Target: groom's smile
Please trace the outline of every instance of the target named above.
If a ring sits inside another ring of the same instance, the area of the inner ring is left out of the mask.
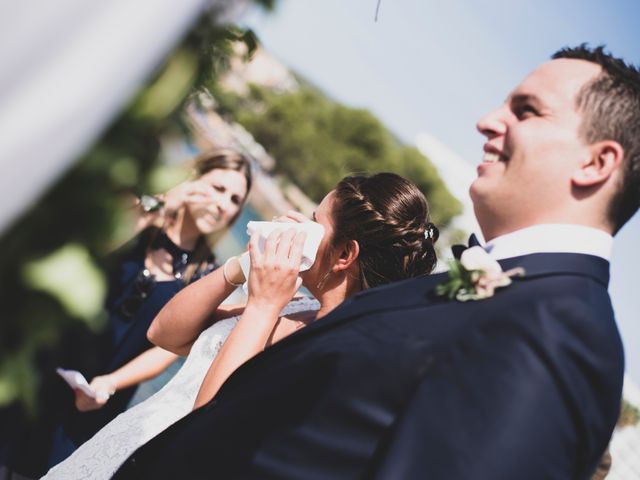
[[[496,164],[500,162],[508,162],[508,157],[503,152],[489,143],[484,144],[484,153],[482,157],[482,162],[477,168],[478,176],[481,176],[487,168],[491,168],[493,164]]]

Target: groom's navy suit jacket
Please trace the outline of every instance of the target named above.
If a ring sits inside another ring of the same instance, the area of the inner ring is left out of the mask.
[[[265,350],[238,369],[209,403],[181,420],[134,453],[113,478],[141,479],[210,478],[229,479],[342,479],[365,478],[404,479],[588,479],[608,442],[618,416],[623,374],[623,353],[607,290],[608,262],[594,256],[571,254],[535,254],[501,261],[503,268],[524,267],[527,274],[488,299],[463,303],[434,296],[434,287],[447,279],[446,273],[407,281],[360,293],[325,317]]]

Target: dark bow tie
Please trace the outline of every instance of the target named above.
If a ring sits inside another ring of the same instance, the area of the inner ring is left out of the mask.
[[[467,249],[476,246],[481,246],[481,245],[475,234],[472,233],[469,238],[468,245],[462,245],[460,244],[452,245],[451,249],[453,254],[455,258],[459,260],[463,252]]]

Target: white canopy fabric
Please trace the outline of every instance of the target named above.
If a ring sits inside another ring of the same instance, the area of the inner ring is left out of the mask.
[[[120,110],[136,89],[162,60],[206,6],[223,8],[235,2],[207,0],[34,0],[16,1],[0,0],[0,198],[0,235],[24,209],[34,203],[43,190],[65,170],[96,138]]]

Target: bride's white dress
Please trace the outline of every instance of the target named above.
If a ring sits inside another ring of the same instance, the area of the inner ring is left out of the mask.
[[[215,323],[201,334],[194,344],[183,366],[171,380],[163,388],[150,398],[119,415],[74,452],[69,458],[54,467],[42,478],[47,480],[68,479],[80,480],[87,479],[94,480],[109,479],[126,459],[138,448],[191,411],[199,388],[210,365],[227,337],[238,321],[238,317],[233,317]],[[318,301],[304,297],[292,301],[282,310],[282,315],[289,315],[304,311],[316,311],[319,307]]]

